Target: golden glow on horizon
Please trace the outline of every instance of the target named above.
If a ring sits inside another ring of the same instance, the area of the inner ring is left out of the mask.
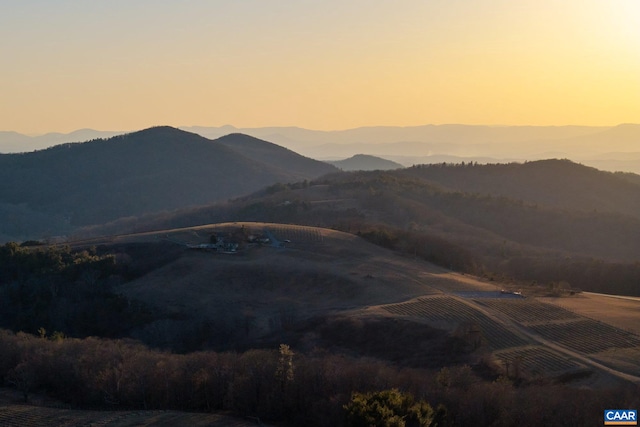
[[[306,2],[249,0],[236,3],[195,0],[187,7],[148,0],[80,4],[67,0],[52,2],[25,0],[6,7],[0,19],[0,52],[4,65],[0,82],[0,129],[26,133],[65,132],[86,127],[109,130],[132,130],[159,124],[216,126],[231,124],[238,127],[293,126],[330,130],[372,125],[413,125],[450,123],[516,125],[613,125],[625,122],[640,122],[640,0],[506,1],[424,0],[328,2],[313,5]]]

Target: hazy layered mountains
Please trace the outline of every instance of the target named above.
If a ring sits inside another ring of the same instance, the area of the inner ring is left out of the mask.
[[[126,133],[123,131],[99,131],[91,129],[82,129],[67,133],[48,133],[43,135],[31,136],[9,131],[0,131],[0,153],[18,153],[44,149],[53,146],[65,143],[91,140],[99,138],[107,138]]]
[[[337,170],[333,166],[301,156],[287,149],[245,135],[233,134],[212,141],[195,134],[169,127],[157,127],[108,139],[61,145],[32,153],[0,155],[0,235],[18,238],[38,236],[45,232],[55,235],[76,226],[104,223],[118,218],[209,203],[243,195],[277,182],[297,182]]]
[[[480,163],[497,163],[538,160],[550,158],[565,158],[604,170],[640,173],[640,124],[624,124],[606,127],[582,126],[489,126],[448,124],[401,127],[386,126],[366,127],[334,131],[320,131],[291,127],[237,128],[229,125],[220,127],[202,127],[194,126],[181,128],[212,140],[231,133],[242,133],[283,146],[305,156],[321,160],[345,159],[358,154],[373,155],[408,166],[428,163],[472,161]],[[53,134],[31,137],[10,132],[0,132],[0,153],[28,151],[66,142],[72,142],[111,136],[104,132],[81,130],[68,135]]]
[[[419,164],[446,162],[458,163],[463,162],[494,163],[517,162],[555,158],[565,158],[604,170],[640,173],[640,124],[624,124],[608,127],[574,126],[492,126],[448,124],[402,127],[383,126],[358,128],[338,131],[318,131],[296,128],[258,128],[237,130],[287,147],[306,156],[322,160],[350,157],[359,154],[373,155],[408,166]],[[195,127],[185,129],[210,137],[233,131],[234,127],[227,126],[219,128]]]

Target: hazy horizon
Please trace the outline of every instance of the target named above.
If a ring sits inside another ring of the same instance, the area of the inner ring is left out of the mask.
[[[3,78],[0,82],[0,129],[30,135],[54,132],[66,133],[82,128],[128,130],[141,129],[156,125],[218,127],[230,123],[239,128],[291,126],[319,130],[337,130],[373,126],[412,126],[454,123],[497,126],[614,126],[621,123],[637,123],[640,116],[640,4],[633,0],[602,2],[592,0],[507,2],[502,0],[480,2],[407,0],[403,2],[270,2],[253,0],[229,2],[199,0],[183,4],[145,0],[81,3],[66,0],[55,2],[10,0],[3,5],[0,27]]]
[[[606,129],[629,125],[640,125],[640,120],[636,123],[624,122],[608,125],[563,124],[553,125],[509,124],[485,124],[479,123],[475,124],[463,123],[427,123],[411,125],[374,124],[345,128],[326,129],[308,128],[300,126],[292,125],[239,126],[229,123],[221,125],[193,124],[185,125],[171,125],[160,123],[150,125],[145,127],[126,129],[110,129],[102,128],[98,129],[89,127],[81,127],[65,131],[52,130],[43,132],[29,133],[18,132],[12,129],[0,129],[0,132],[12,132],[25,136],[35,138],[53,134],[64,135],[68,135],[85,131],[124,133],[129,133],[155,127],[169,126],[185,130],[201,128],[204,129],[220,129],[229,128],[237,130],[254,129],[297,129],[315,132],[344,132],[362,129],[389,128],[406,129],[411,128],[434,127],[445,127],[450,126],[473,127],[504,128],[512,127],[515,128],[533,127],[542,128],[597,128]]]

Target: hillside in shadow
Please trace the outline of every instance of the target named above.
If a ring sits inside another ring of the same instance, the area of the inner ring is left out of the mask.
[[[640,176],[633,174],[616,174],[602,171],[566,160],[545,160],[523,163],[479,165],[471,163],[454,166],[445,164],[423,165],[405,169],[406,175],[427,182],[434,183],[449,190],[475,194],[502,197],[555,208],[585,211],[614,212],[636,216],[640,216],[640,193],[637,179]]]
[[[102,223],[120,218],[190,206],[206,204],[249,193],[270,184],[280,182],[285,183],[314,178],[337,169],[327,164],[303,157],[270,143],[241,135],[230,135],[214,142],[195,134],[168,127],[157,127],[104,140],[100,139],[83,143],[67,144],[32,153],[0,155],[0,212],[2,223],[0,234],[17,238],[42,237],[36,233],[65,234],[77,226]]]

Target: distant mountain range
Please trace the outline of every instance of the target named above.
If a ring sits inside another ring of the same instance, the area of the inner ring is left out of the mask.
[[[314,178],[338,170],[331,165],[301,156],[282,147],[241,134],[231,134],[213,141],[192,133],[169,127],[158,127],[124,135],[81,143],[65,144],[32,153],[0,155],[0,238],[22,238],[46,233],[55,235],[82,225],[100,224],[120,218],[214,202],[250,193],[271,184],[293,182]]]
[[[36,150],[40,150],[64,143],[77,142],[82,142],[100,138],[107,138],[126,133],[123,131],[98,131],[91,129],[82,129],[67,133],[49,133],[37,136],[31,136],[9,131],[0,131],[0,153],[15,153],[28,152]]]
[[[400,163],[405,166],[428,163],[453,162],[501,163],[552,158],[565,158],[604,170],[633,172],[640,173],[640,124],[625,124],[609,127],[569,126],[491,126],[457,125],[452,124],[405,127],[366,127],[337,131],[318,131],[291,127],[237,128],[232,126],[212,127],[185,127],[181,128],[212,140],[232,133],[242,133],[283,146],[303,155],[320,160],[344,159],[359,154],[372,155]],[[31,137],[11,132],[0,132],[0,153],[30,151],[66,142],[75,142],[111,136],[118,133],[82,130],[67,134],[51,134],[35,137]]]

